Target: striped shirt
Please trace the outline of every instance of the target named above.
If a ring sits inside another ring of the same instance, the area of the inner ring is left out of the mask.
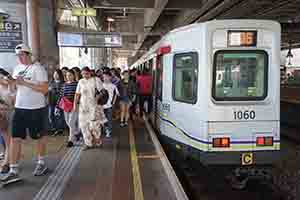
[[[74,102],[74,98],[78,82],[73,82],[71,83],[65,83],[61,90],[59,99],[58,104],[60,100],[63,97],[65,97],[71,101]]]

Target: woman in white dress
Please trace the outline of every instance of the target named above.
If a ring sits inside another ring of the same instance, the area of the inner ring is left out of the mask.
[[[6,76],[6,74],[0,73],[0,133],[4,139],[5,145],[5,150],[4,159],[0,166],[0,173],[8,173],[9,169],[9,153],[10,135],[9,130],[11,123],[11,117],[13,113],[14,105],[15,92],[14,92],[9,88],[8,83],[8,77],[10,77],[10,75]],[[0,72],[5,72],[5,71],[1,69]]]
[[[103,84],[101,80],[97,77],[91,77],[91,71],[88,67],[84,67],[81,72],[83,77],[78,83],[75,96],[74,106],[73,110],[77,110],[79,106],[79,127],[82,131],[85,145],[84,150],[91,148],[95,145],[101,144],[100,135],[101,137],[101,131],[96,132],[91,130],[91,123],[95,123],[96,119],[99,123],[99,130],[101,130],[100,125],[105,123],[107,120],[104,115],[102,106],[97,105],[96,98],[95,99],[96,88],[99,92],[103,88]],[[99,113],[95,115],[98,112],[100,112],[100,116]],[[97,119],[94,118],[97,117]]]

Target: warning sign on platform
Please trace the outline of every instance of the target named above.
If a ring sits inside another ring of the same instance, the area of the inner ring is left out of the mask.
[[[4,22],[0,22],[0,52],[14,52],[15,47],[19,44],[22,43],[22,27],[21,23],[6,21],[2,21]]]

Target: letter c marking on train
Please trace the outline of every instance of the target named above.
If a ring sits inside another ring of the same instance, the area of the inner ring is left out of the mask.
[[[249,165],[253,164],[253,154],[251,153],[245,153],[243,154],[242,155],[242,165]]]

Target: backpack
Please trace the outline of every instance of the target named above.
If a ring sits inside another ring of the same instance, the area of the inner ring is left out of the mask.
[[[95,89],[95,95],[96,101],[98,105],[102,105],[102,106],[106,104],[109,98],[109,94],[107,90],[103,88],[99,91],[96,86],[96,80],[94,77]]]
[[[107,90],[103,88],[103,90],[102,88],[99,92],[96,88],[96,97],[97,103],[98,105],[102,105],[102,106],[106,104],[107,103],[109,98],[109,94]]]

